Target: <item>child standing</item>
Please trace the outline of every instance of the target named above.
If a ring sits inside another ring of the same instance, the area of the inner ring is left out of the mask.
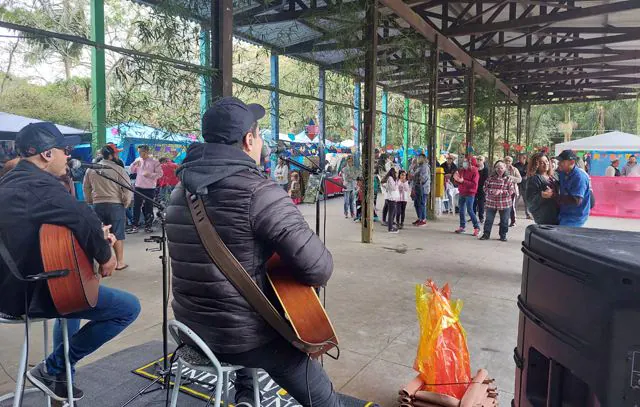
[[[302,200],[301,189],[299,172],[291,172],[291,180],[288,193],[291,198],[293,203],[297,205],[301,203]]]
[[[382,181],[382,183],[385,187],[387,195],[387,198],[385,202],[388,211],[387,224],[389,233],[398,233],[398,228],[396,228],[394,222],[396,210],[396,204],[399,199],[398,181],[396,169],[392,167]],[[385,218],[385,214],[383,212],[383,218]]]
[[[402,170],[399,173],[398,186],[399,198],[396,204],[396,222],[399,229],[403,228],[405,217],[405,213],[408,199],[410,195],[411,188],[407,179],[407,175],[406,171]]]

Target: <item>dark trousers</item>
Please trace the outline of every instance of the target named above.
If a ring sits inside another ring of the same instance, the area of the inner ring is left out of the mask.
[[[522,179],[524,180],[519,184],[518,185],[519,193],[519,197],[517,197],[514,205],[514,209],[512,217],[512,219],[515,219],[515,210],[521,198],[524,205],[525,215],[529,218],[530,214],[527,207],[527,203],[525,198],[526,186],[526,180]]]
[[[495,218],[497,212],[499,212],[500,219],[499,230],[499,237],[506,237],[509,227],[509,216],[511,211],[511,207],[503,210],[498,210],[494,208],[486,208],[486,216],[484,224],[484,234],[490,235],[491,231]]]
[[[357,200],[356,201],[356,219],[361,219],[362,215],[362,203],[359,199]]]
[[[135,227],[139,226],[141,210],[142,210],[144,214],[145,224],[146,227],[150,227],[152,224],[154,216],[153,213],[153,205],[148,200],[141,197],[136,194],[134,196],[134,201],[133,226]],[[155,189],[151,189],[139,188],[136,187],[136,191],[151,199],[154,199],[155,193]]]
[[[382,222],[386,222],[388,221],[387,217],[389,209],[389,200],[385,200],[383,208]]]
[[[476,196],[476,198],[474,202],[474,210],[480,222],[483,222],[485,215],[485,208],[486,196],[484,192],[478,192]]]
[[[328,376],[318,361],[312,360],[304,353],[296,349],[283,339],[277,339],[266,345],[247,352],[236,354],[215,354],[221,361],[244,366],[248,368],[262,368],[269,374],[272,379],[284,389],[303,406],[326,407],[340,407],[340,400]],[[242,401],[253,401],[253,388],[250,371],[244,369],[237,372],[234,384],[236,389],[236,403]]]
[[[387,220],[388,224],[388,230],[390,231],[395,228],[394,223],[396,212],[396,207],[397,201],[388,200],[386,201],[388,212],[388,216]],[[384,218],[384,213],[383,216]]]
[[[407,203],[406,201],[399,201],[397,202],[396,203],[396,222],[400,225],[404,224],[405,219],[405,215]]]

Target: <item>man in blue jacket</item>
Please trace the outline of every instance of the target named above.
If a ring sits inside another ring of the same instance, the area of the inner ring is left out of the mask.
[[[557,158],[559,162],[559,176],[560,186],[558,199],[559,205],[559,225],[579,227],[584,225],[588,218],[590,209],[590,182],[588,174],[583,170],[576,166],[576,162],[578,158],[574,152],[570,150],[564,150]]]

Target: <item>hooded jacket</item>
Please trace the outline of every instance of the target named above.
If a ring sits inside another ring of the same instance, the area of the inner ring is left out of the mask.
[[[172,194],[167,213],[167,231],[173,276],[173,309],[175,317],[193,330],[217,353],[235,354],[245,352],[265,345],[278,335],[257,312],[253,309],[212,262],[202,245],[192,220],[185,196],[185,189],[203,197],[208,214],[218,233],[229,249],[267,296],[272,294],[266,276],[266,262],[277,251],[284,263],[290,265],[293,277],[309,286],[324,286],[327,282],[333,270],[332,256],[312,230],[284,190],[269,179],[265,178],[253,160],[239,148],[221,144],[197,143],[190,146],[183,164],[177,173],[181,181]]]
[[[459,196],[475,196],[477,192],[479,184],[479,174],[475,157],[469,157],[469,167],[466,169],[462,168],[457,171],[463,179],[462,183],[458,184]]]

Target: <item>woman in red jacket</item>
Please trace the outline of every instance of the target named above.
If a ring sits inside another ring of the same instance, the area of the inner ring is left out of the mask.
[[[473,205],[478,188],[479,180],[479,174],[476,158],[470,155],[464,161],[461,169],[456,172],[453,177],[457,185],[459,192],[459,205],[460,227],[455,232],[459,234],[465,232],[466,219],[465,208],[468,213],[473,224],[474,230],[473,235],[478,237],[480,230],[480,225],[473,209]]]

